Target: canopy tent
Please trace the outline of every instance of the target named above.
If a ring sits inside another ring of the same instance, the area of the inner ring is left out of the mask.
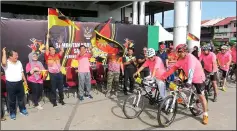
[[[159,28],[159,34],[158,32],[159,36],[158,35],[159,38],[159,42],[166,41],[173,41],[173,34],[172,34],[164,29],[158,20],[157,22],[156,20],[156,24],[155,22],[154,26],[158,26]]]

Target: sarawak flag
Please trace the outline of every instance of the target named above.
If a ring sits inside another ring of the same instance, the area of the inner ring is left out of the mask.
[[[194,35],[190,33],[189,32],[187,38],[188,40],[199,41],[199,38],[198,38]]]
[[[56,25],[59,26],[72,26],[78,30],[80,29],[69,19],[65,16],[57,9],[52,8],[48,8],[48,29],[53,28],[51,27]]]

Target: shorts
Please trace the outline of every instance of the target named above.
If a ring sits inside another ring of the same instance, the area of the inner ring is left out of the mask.
[[[205,90],[205,83],[204,82],[202,83],[192,83],[193,85],[196,89],[198,95],[200,95],[204,93],[203,91]]]
[[[222,69],[219,70],[222,71],[222,77],[225,79],[227,76],[228,71],[226,71]]]
[[[210,80],[212,81],[216,81],[217,79],[217,72],[213,72],[215,73],[212,75],[210,75]],[[206,75],[209,74],[211,73],[205,70],[204,71]]]

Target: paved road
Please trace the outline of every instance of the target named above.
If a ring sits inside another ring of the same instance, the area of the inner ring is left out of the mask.
[[[19,129],[24,130],[81,130],[133,130],[159,130],[160,128],[156,119],[157,107],[153,106],[146,107],[143,113],[138,118],[134,119],[126,119],[121,109],[123,100],[127,97],[120,93],[118,98],[110,99],[106,98],[101,94],[95,95],[93,100],[86,99],[82,102],[80,102],[72,96],[69,98],[65,99],[66,105],[64,106],[59,105],[58,107],[54,108],[52,106],[49,102],[43,105],[44,110],[39,111],[34,108],[30,107],[29,112],[29,116],[25,117],[26,116],[17,115],[17,120],[9,120],[9,116],[7,121],[1,122],[1,130],[15,130]],[[168,127],[161,129],[173,130],[171,129],[182,130],[226,130],[236,130],[236,89],[234,84],[228,86],[227,92],[219,91],[218,102],[214,103],[211,100],[209,103],[209,125],[201,125],[201,117],[193,117],[189,110],[185,111],[180,110],[176,117],[175,122]]]

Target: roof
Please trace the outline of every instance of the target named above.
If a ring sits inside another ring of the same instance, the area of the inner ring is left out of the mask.
[[[218,19],[213,19],[206,22],[201,25],[201,26],[208,27],[213,26],[217,23],[225,19],[226,18],[216,18]]]
[[[228,17],[224,19],[223,20],[218,22],[219,23],[214,24],[214,26],[221,26],[229,24],[232,20],[236,19],[236,17]]]
[[[203,20],[202,22],[201,20],[201,25],[209,21],[210,20]]]

